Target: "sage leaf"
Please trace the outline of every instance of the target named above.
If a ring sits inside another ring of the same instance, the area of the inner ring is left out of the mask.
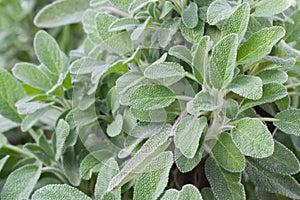
[[[38,60],[46,66],[48,70],[54,74],[60,73],[65,71],[65,56],[61,51],[55,39],[46,32],[44,31],[40,31],[35,35],[34,42],[34,46],[35,52],[38,58]]]
[[[259,119],[251,118],[246,117],[238,121],[236,125],[236,128],[232,129],[231,134],[233,141],[241,152],[242,153],[247,156],[250,156],[256,158],[264,158],[269,156],[273,154],[274,150],[274,142],[273,138],[271,134],[267,128]]]
[[[172,129],[168,126],[167,126],[161,130],[161,132],[149,138],[139,150],[124,166],[119,173],[112,178],[109,184],[108,191],[110,191],[114,189],[123,185],[132,179],[137,173],[141,173],[142,171],[149,162],[157,155],[164,150],[168,146],[170,142],[168,140],[169,134],[171,130]]]
[[[116,81],[116,89],[117,93],[122,94],[123,94],[131,88],[135,86],[141,82],[144,78],[142,74],[137,72],[127,72]]]
[[[198,23],[198,8],[196,3],[192,2],[191,2],[188,7],[183,10],[182,13],[182,21],[184,25],[188,28],[192,29],[196,27]]]
[[[123,122],[123,118],[121,114],[117,114],[117,116],[116,116],[114,121],[110,124],[108,125],[107,130],[107,135],[111,137],[114,137],[120,134],[122,130]]]
[[[125,11],[128,11],[128,8],[132,2],[132,0],[110,0],[111,3],[116,7],[121,9]],[[100,0],[101,2],[103,1],[101,0]],[[106,3],[105,1],[104,3]]]
[[[181,45],[177,45],[172,47],[171,47],[168,52],[170,55],[174,56],[183,61],[189,64],[190,66],[192,61],[192,56],[190,50],[185,47],[186,46]]]
[[[136,89],[130,97],[130,98],[129,102],[131,107],[136,109],[143,110],[147,110],[163,108],[168,106],[173,102],[174,102],[176,98],[173,92],[168,88],[162,85],[142,85]]]
[[[198,23],[196,27],[192,29],[187,28],[183,23],[182,21],[180,24],[180,31],[182,35],[187,41],[191,43],[195,43],[199,42],[202,37],[204,33],[204,28],[205,22],[202,20],[198,20]]]
[[[300,184],[292,177],[288,175],[283,175],[275,173],[269,171],[264,169],[257,164],[255,164],[250,158],[247,163],[246,171],[249,176],[250,180],[258,187],[266,191],[273,193],[277,193],[291,198],[298,199],[300,198]]]
[[[247,29],[250,15],[250,7],[248,3],[247,2],[242,4],[230,15],[230,16],[226,22],[222,27],[222,32],[223,36],[228,35],[232,33],[234,33],[238,34],[239,40],[240,43],[244,37],[245,34]]]
[[[230,119],[234,119],[236,118],[238,114],[238,110],[239,106],[238,102],[232,99],[227,99],[224,105],[225,109],[226,117],[228,117]]]
[[[209,69],[209,78],[211,83],[215,88],[219,89],[223,87],[225,87],[232,81],[234,73],[235,63],[237,52],[238,42],[238,38],[237,34],[229,34],[221,39],[213,48],[212,53],[211,59],[211,63]]]
[[[57,125],[56,130],[56,152],[55,159],[58,160],[63,153],[65,149],[65,143],[68,136],[70,132],[70,127],[68,123],[62,119],[60,119]]]
[[[270,53],[272,49],[273,46],[285,35],[285,29],[279,26],[273,26],[275,27],[268,28],[264,28],[259,31],[254,33],[248,40],[239,47],[237,55],[237,62],[240,64],[251,63],[259,60]]]
[[[23,120],[21,124],[21,129],[23,132],[27,131],[42,117],[48,110],[47,108],[43,108],[38,110],[33,113],[27,115]]]
[[[193,199],[202,200],[202,197],[199,191],[194,185],[190,184],[185,184],[180,191],[178,191],[174,189],[170,189],[165,192],[161,198],[161,200],[171,200],[169,199],[176,200],[180,200]]]
[[[40,199],[47,200],[63,200],[61,199],[68,200],[79,200],[77,199],[84,200],[92,200],[91,198],[84,194],[84,193],[73,187],[65,184],[49,184],[37,190],[32,196],[32,200],[42,200]]]
[[[285,87],[283,85],[275,83],[271,83],[263,85],[263,96],[259,99],[257,100],[245,99],[241,102],[240,111],[240,112],[252,107],[259,105],[265,104],[266,103],[270,103],[283,98],[286,96],[287,96],[287,91]]]
[[[213,146],[212,153],[213,156],[218,165],[230,172],[240,172],[244,170],[245,166],[245,159],[244,157],[236,146],[233,142],[230,136],[226,133],[222,133],[217,140],[216,144]]]
[[[14,76],[23,82],[35,88],[40,89],[44,91],[47,91],[51,89],[53,85],[50,79],[47,75],[42,72],[36,65],[28,63],[17,63],[14,67],[12,71]]]
[[[292,134],[298,136],[300,136],[300,110],[285,110],[275,115],[275,118],[279,121],[274,121],[274,125],[280,129],[282,131],[288,134]]]
[[[242,200],[246,200],[246,197],[244,188],[242,184],[241,183],[241,174],[239,173],[232,173],[225,170],[218,166],[214,159],[213,160],[210,156],[206,161],[205,166],[205,173],[208,180],[211,186],[214,196],[219,200],[227,199],[228,200],[234,200],[238,199]]]
[[[17,109],[15,106],[16,102],[18,101],[25,96],[25,91],[20,83],[16,80],[13,77],[10,73],[5,70],[1,69],[0,72],[0,83],[1,81],[0,88],[0,114],[6,118],[18,123],[20,123],[22,119],[22,117],[18,114]]]
[[[263,84],[273,83],[277,83],[281,84],[285,83],[288,79],[288,76],[286,72],[279,70],[265,70],[258,74],[257,76],[261,78],[263,82]]]
[[[168,86],[173,84],[180,80],[184,77],[186,72],[180,64],[173,62],[163,62],[161,63],[153,64],[146,68],[145,72],[144,70],[144,75],[146,78],[155,79],[159,80],[163,85]]]
[[[172,11],[174,7],[172,3],[168,1],[164,2],[164,5],[163,5],[161,13],[159,18],[162,19],[166,16],[167,16],[167,14],[171,12],[171,9]]]
[[[203,150],[203,146],[200,139],[200,143],[194,157],[192,158],[188,158],[184,156],[178,148],[175,148],[174,152],[175,162],[177,167],[182,173],[186,173],[192,170],[200,163],[202,156]]]
[[[86,10],[88,9],[89,5],[89,1],[83,0],[59,0],[61,1],[56,1],[51,4],[48,5],[41,9],[35,17],[34,19],[34,23],[37,27],[50,28],[80,22],[85,11]]]
[[[14,200],[25,199],[29,199],[30,195],[34,188],[41,174],[41,165],[38,165],[32,164],[30,165],[26,165],[17,169],[10,174],[7,179],[2,189],[1,194],[1,199],[4,200]]]
[[[207,75],[205,66],[208,64],[208,53],[210,49],[210,40],[209,36],[203,36],[199,42],[196,50],[193,56],[192,64],[193,68],[193,73],[197,80],[201,83],[206,82],[207,80]]]
[[[228,89],[237,94],[248,99],[257,100],[261,98],[263,94],[263,85],[262,81],[259,77],[247,75],[238,75],[238,76],[234,78],[230,84],[229,83]]]
[[[128,9],[129,13],[134,13],[140,9],[147,6],[148,4],[152,2],[156,2],[158,0],[133,0]]]
[[[299,18],[300,20],[300,12],[298,9],[298,11],[293,13],[290,17],[294,22],[295,23],[286,23],[286,29],[287,33],[284,39],[285,41],[289,43],[290,42],[295,41],[299,39],[300,23]],[[290,47],[289,45],[288,47]]]
[[[163,152],[153,159],[145,168],[143,172],[136,181],[134,188],[133,198],[134,200],[153,199],[158,199],[158,198],[161,194],[166,186],[168,182],[169,172],[173,163],[173,157],[172,152],[168,151],[169,152]]]
[[[80,180],[79,161],[77,157],[76,158],[76,153],[73,147],[68,147],[70,148],[67,148],[62,156],[62,162],[63,172],[66,176],[71,184],[75,186],[77,186],[80,184],[81,178]]]
[[[275,141],[274,152],[272,155],[266,158],[258,159],[254,159],[255,162],[265,169],[272,172],[279,174],[286,175],[290,175],[298,173],[300,169],[300,164],[296,156],[286,147],[282,144],[277,141]]]
[[[211,188],[205,187],[203,188],[202,188],[201,192],[203,200],[216,200],[216,199]]]
[[[224,0],[214,0],[209,6],[207,10],[207,20],[208,24],[212,25],[216,25],[217,23],[222,21],[228,18],[234,10],[234,7],[231,6],[228,1]]]
[[[50,166],[51,164],[51,160],[50,158],[44,150],[39,145],[31,143],[26,143],[28,144],[25,144],[23,148],[27,150],[33,154],[37,159],[38,160],[39,160],[45,164],[46,166]]]
[[[217,107],[215,103],[215,101],[213,97],[208,93],[210,92],[204,91],[200,91],[200,92],[196,94],[193,100],[193,109],[195,109],[198,111],[196,112],[207,111],[212,111],[216,109]]]
[[[270,17],[274,15],[278,14],[282,12],[291,6],[292,3],[291,0],[275,0],[271,1],[265,0],[263,0],[259,2],[255,8],[254,14],[253,12],[252,14],[253,16],[260,17]]]
[[[180,149],[181,153],[186,157],[189,158],[193,158],[195,155],[199,145],[199,141],[203,131],[207,123],[207,121],[205,117],[197,118],[198,117],[188,115],[180,120],[175,129],[174,141],[176,148]]]
[[[97,181],[95,187],[95,199],[103,200],[111,198],[104,197],[109,194],[106,193],[109,193],[113,198],[111,199],[119,200],[121,200],[121,188],[119,188],[113,191],[107,192],[107,190],[109,186],[110,180],[119,172],[119,168],[118,163],[113,159],[115,158],[111,158],[104,162],[103,164],[99,171],[98,178],[97,176]]]

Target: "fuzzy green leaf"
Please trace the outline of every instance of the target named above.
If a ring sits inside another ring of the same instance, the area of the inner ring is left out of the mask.
[[[53,85],[51,81],[45,73],[39,69],[36,65],[28,63],[19,63],[15,65],[12,71],[15,77],[22,81],[22,82],[27,84],[35,88],[40,89],[44,91],[47,91],[51,89]]]
[[[207,20],[208,24],[212,25],[216,25],[219,22],[228,18],[234,10],[234,9],[229,3],[227,0],[214,0],[209,6],[207,12]]]
[[[194,157],[190,159],[190,158],[185,157],[180,151],[178,148],[175,148],[174,154],[176,166],[181,171],[179,172],[186,173],[192,170],[200,163],[202,156],[203,150],[203,146],[201,142],[198,148]]]
[[[180,24],[180,31],[182,35],[185,39],[191,43],[195,43],[199,42],[202,37],[204,33],[204,28],[205,22],[201,20],[199,20],[197,26],[195,28],[191,29],[187,28],[183,23],[182,21]]]
[[[249,118],[243,118],[237,122],[236,127],[231,131],[231,135],[234,143],[235,143],[238,148],[244,155],[249,156],[256,158],[264,158],[269,156],[273,154],[274,150],[274,142],[273,138],[271,134],[267,128],[259,119]]]
[[[215,88],[219,89],[223,87],[225,87],[232,81],[234,73],[235,63],[237,52],[238,42],[238,38],[237,34],[230,34],[221,39],[214,47],[212,51],[211,64],[209,68],[209,77],[210,81]]]
[[[288,134],[293,134],[297,136],[300,136],[300,110],[286,110],[276,114],[275,118],[279,120],[277,121],[275,121],[274,124],[277,127],[282,131]]]
[[[186,46],[181,45],[177,45],[172,47],[171,47],[168,52],[170,55],[174,56],[183,61],[189,64],[190,66],[192,61],[192,56],[190,50],[185,47]]]
[[[282,144],[276,141],[275,140],[274,152],[272,155],[266,158],[258,159],[254,159],[260,166],[272,172],[280,174],[285,175],[295,174],[299,172],[300,168],[300,164],[296,156],[286,147]]]
[[[283,98],[286,96],[287,96],[287,91],[285,87],[283,85],[275,83],[269,83],[271,84],[267,84],[263,85],[263,95],[259,100],[255,100],[245,99],[241,102],[240,112],[252,107],[263,104],[268,103],[270,103]]]
[[[249,159],[247,163],[246,171],[249,176],[250,180],[258,187],[266,191],[273,193],[277,193],[295,199],[299,199],[300,197],[300,185],[293,177],[286,175],[282,175],[275,173],[273,173],[269,171],[264,169],[258,165],[250,159]]]
[[[248,99],[257,100],[261,98],[263,94],[263,86],[262,81],[259,77],[246,75],[240,75],[236,77],[235,77],[230,84],[229,83],[228,89],[237,94]]]
[[[196,3],[192,2],[191,2],[188,7],[183,10],[182,13],[182,21],[186,27],[192,29],[196,27],[198,23],[198,8]]]
[[[242,44],[238,50],[237,58],[237,62],[240,64],[248,63],[257,61],[267,55],[271,52],[273,46],[285,35],[285,29],[279,26],[273,26],[275,27],[268,28],[264,28],[261,30],[253,34],[246,42]]]
[[[181,152],[185,157],[189,158],[193,158],[195,155],[199,145],[199,141],[203,131],[207,123],[207,121],[205,117],[197,118],[196,116],[192,116],[188,115],[180,120],[175,129],[174,141],[175,145]]]
[[[246,197],[244,188],[242,184],[241,183],[241,177],[240,173],[232,173],[227,171],[223,169],[219,166],[217,164],[210,156],[206,161],[205,166],[205,173],[208,180],[210,184],[214,194],[217,199],[220,200],[226,199],[227,200],[246,200]]]
[[[162,9],[160,16],[160,19],[163,19],[166,15],[167,17],[167,14],[171,12],[171,9],[172,11],[174,7],[172,3],[168,1],[165,1],[163,6]]]
[[[144,72],[144,76],[147,78],[153,79],[157,79],[163,84],[167,86],[175,83],[181,79],[185,76],[185,71],[181,65],[177,63],[173,62],[163,62],[161,63],[153,64],[148,67]]]
[[[172,154],[169,150],[168,152],[164,152],[160,154],[151,161],[146,167],[141,175],[137,180],[135,184],[134,189],[133,199],[136,200],[153,199],[157,199],[161,194],[166,186],[168,182],[169,172],[173,163],[173,156]]]
[[[1,194],[1,199],[4,200],[14,200],[25,199],[29,199],[30,195],[34,188],[41,174],[41,165],[37,165],[31,164],[33,165],[26,165],[13,171],[8,177],[2,189]]]
[[[123,94],[128,90],[134,86],[140,83],[144,78],[142,74],[137,72],[127,72],[119,78],[118,79],[116,82],[116,89],[117,93],[122,94]]]
[[[141,173],[141,172],[149,162],[153,158],[165,149],[169,144],[169,143],[168,139],[171,128],[167,126],[161,130],[161,132],[149,138],[139,150],[124,166],[118,174],[111,179],[109,186],[108,191],[110,191],[114,189],[123,185],[132,179],[137,173]]]
[[[25,92],[21,84],[9,73],[5,70],[1,69],[0,72],[0,83],[1,81],[0,88],[0,114],[6,118],[18,123],[22,121],[22,117],[18,115],[17,109],[15,106],[16,102],[25,96]]]
[[[197,112],[206,111],[212,111],[217,108],[214,98],[208,93],[210,92],[204,91],[200,91],[200,92],[196,94],[194,99],[193,100],[193,104],[192,108],[197,110]]]
[[[250,7],[248,3],[243,3],[235,10],[223,26],[222,28],[222,32],[223,36],[228,35],[232,33],[234,33],[238,34],[239,40],[240,42],[243,39],[247,29],[249,20],[250,12]]]
[[[63,153],[65,149],[65,143],[68,136],[70,132],[70,127],[68,123],[62,119],[60,119],[57,125],[56,130],[56,152],[55,159],[58,160]]]
[[[228,171],[233,172],[241,172],[245,167],[245,159],[244,157],[236,146],[233,142],[230,136],[226,133],[222,133],[219,137],[217,141],[212,150],[212,153],[218,165],[219,165]]]
[[[143,110],[147,110],[163,108],[168,106],[173,102],[174,102],[176,98],[173,92],[168,88],[162,85],[142,85],[136,89],[130,97],[130,98],[129,102],[131,107],[136,109]]]
[[[170,189],[166,191],[163,195],[160,200],[182,200],[193,199],[202,200],[202,197],[199,191],[195,186],[190,184],[185,184],[180,191],[178,191],[174,189]]]
[[[216,199],[211,188],[205,187],[203,188],[202,188],[201,192],[203,200],[216,200]]]
[[[227,99],[224,106],[225,106],[226,117],[228,117],[230,119],[235,119],[237,117],[239,105],[238,102],[232,99]]]
[[[80,22],[85,11],[89,6],[89,1],[85,0],[59,0],[61,1],[56,1],[46,6],[38,12],[34,19],[34,24],[39,27],[48,28],[49,28],[70,24]]]
[[[147,6],[147,4],[152,3],[150,2],[155,2],[158,0],[133,0],[128,9],[129,13],[134,13],[140,9]]]
[[[258,17],[270,17],[274,15],[278,14],[282,12],[291,6],[292,3],[291,0],[271,0],[273,1],[267,0],[263,0],[259,2],[255,8],[255,10],[253,14],[251,15]]]
[[[46,166],[50,166],[51,165],[51,161],[49,156],[47,154],[43,149],[44,148],[42,148],[36,144],[32,143],[29,143],[25,144],[23,148],[27,150],[33,154],[37,159],[38,160],[39,160],[45,164]]]
[[[264,71],[263,71],[256,76],[258,76],[262,79],[263,83],[264,84],[273,83],[277,83],[281,84],[285,83],[288,79],[288,76],[286,72],[279,70],[266,70]]]
[[[65,70],[65,56],[61,51],[57,43],[54,38],[44,31],[40,31],[35,35],[34,42],[34,46],[35,52],[40,62],[44,64],[50,72],[56,74],[60,72],[64,72]]]
[[[210,47],[210,40],[209,36],[203,36],[199,42],[196,50],[193,56],[192,64],[193,68],[193,73],[197,80],[201,83],[205,82],[203,81],[205,80],[206,82],[207,76],[205,65],[206,66],[208,62],[208,54]]]
[[[112,123],[108,125],[107,130],[107,135],[111,137],[114,137],[120,134],[122,130],[123,123],[123,119],[122,115],[118,114],[115,118],[115,119]]]
[[[74,148],[70,147],[68,148],[67,148],[62,156],[62,163],[63,171],[66,176],[72,185],[77,186],[80,184],[81,179],[80,178],[80,174],[79,167],[80,164],[75,151]]]
[[[87,195],[75,188],[71,186],[64,184],[49,184],[51,185],[47,185],[37,190],[32,196],[32,200],[63,200],[61,199],[68,200],[79,200],[77,199],[84,200],[91,200],[91,198],[87,196]]]
[[[115,158],[111,158],[105,162],[100,169],[95,187],[95,199],[103,200],[107,199],[111,199],[107,197],[104,196],[109,195],[106,193],[110,193],[109,197],[110,196],[111,196],[115,197],[112,199],[117,200],[121,200],[121,188],[116,189],[116,190],[109,192],[107,192],[107,190],[109,186],[110,180],[119,172],[119,168],[118,163],[113,159]]]

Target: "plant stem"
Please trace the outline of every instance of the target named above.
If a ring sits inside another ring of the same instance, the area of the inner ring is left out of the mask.
[[[56,175],[61,181],[66,183],[70,185],[70,183],[66,176],[62,173],[60,169],[53,167],[43,167],[42,170],[44,172],[52,173]]]
[[[298,87],[300,86],[300,83],[294,83],[286,86],[287,89],[291,88]]]
[[[39,137],[39,133],[38,135],[31,127],[28,131],[32,138],[37,142]]]
[[[26,157],[32,158],[33,157],[32,154],[31,154],[28,152],[16,146],[10,144],[6,144],[1,148],[5,148],[8,149],[17,153],[25,156]]]
[[[185,73],[185,75],[186,77],[191,79],[192,80],[196,81],[198,84],[199,82],[193,74],[189,73]]]
[[[193,97],[185,96],[181,95],[177,95],[176,97],[178,100],[189,101],[193,100]]]

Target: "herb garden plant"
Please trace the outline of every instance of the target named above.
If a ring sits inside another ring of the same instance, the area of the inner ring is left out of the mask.
[[[300,75],[300,12],[297,0],[98,0],[58,0],[42,8],[35,16],[34,23],[37,27],[45,29],[37,32],[32,40],[36,58],[33,63],[23,62],[15,64],[11,71],[0,69],[0,108],[2,132],[0,138],[1,200],[31,199],[36,200],[119,200],[123,199],[146,200],[202,200],[285,199],[300,199],[300,111],[299,107]],[[60,45],[50,33],[52,29],[81,22],[83,32],[79,47],[69,52],[62,52]],[[21,143],[12,142],[11,131],[25,136]]]

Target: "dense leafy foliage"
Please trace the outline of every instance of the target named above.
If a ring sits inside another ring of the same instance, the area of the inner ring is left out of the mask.
[[[293,0],[92,0],[57,0],[40,9],[33,21],[36,27],[45,29],[37,31],[32,41],[36,59],[28,59],[15,64],[12,70],[0,69],[0,154],[1,200],[31,199],[35,200],[88,199],[104,200],[139,199],[183,200],[190,199],[200,200],[284,199],[300,199],[300,95],[300,17],[299,2]],[[62,30],[67,38],[71,37],[71,26],[82,27],[79,46],[69,52],[56,33]],[[26,138],[17,142],[12,139],[11,132],[18,132],[13,137],[20,135]]]

